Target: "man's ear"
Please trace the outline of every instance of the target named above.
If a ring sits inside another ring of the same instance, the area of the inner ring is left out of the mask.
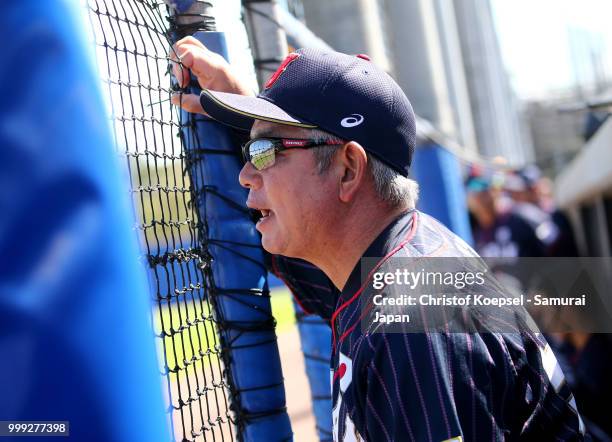
[[[355,195],[366,179],[367,163],[367,156],[363,147],[358,143],[354,141],[350,141],[341,147],[336,157],[341,171],[339,194],[340,201],[347,202],[352,201]]]

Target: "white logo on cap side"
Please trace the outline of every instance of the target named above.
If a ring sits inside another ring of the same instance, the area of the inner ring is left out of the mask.
[[[341,120],[340,124],[344,127],[348,128],[357,126],[361,124],[364,120],[363,116],[359,114],[350,114],[352,115]]]

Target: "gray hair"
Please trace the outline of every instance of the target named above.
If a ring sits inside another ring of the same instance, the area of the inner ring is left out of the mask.
[[[417,183],[413,180],[405,177],[380,160],[376,158],[367,151],[368,169],[372,175],[375,190],[378,196],[393,209],[411,209],[415,208],[418,197],[419,188]],[[319,174],[323,174],[330,168],[337,146],[333,145],[327,145],[313,148],[316,163]],[[343,140],[333,135],[318,129],[313,129],[308,132],[312,138],[337,142]]]

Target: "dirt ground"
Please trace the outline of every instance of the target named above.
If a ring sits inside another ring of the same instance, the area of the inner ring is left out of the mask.
[[[290,418],[295,442],[317,442],[316,426],[312,408],[309,385],[305,370],[303,355],[301,349],[298,328],[295,326],[281,331],[278,336],[278,342],[285,384],[288,413]]]

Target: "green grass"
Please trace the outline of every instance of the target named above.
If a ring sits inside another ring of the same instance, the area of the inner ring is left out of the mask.
[[[283,288],[274,289],[271,293],[272,312],[277,322],[277,334],[289,330],[294,327],[296,322],[295,318],[295,314],[293,306],[292,295],[287,288],[283,287]]]
[[[173,337],[168,336],[163,338],[166,348],[166,356],[169,367],[174,368],[177,363],[180,368],[184,368],[184,361],[189,360],[201,350],[206,352],[207,348],[212,350],[211,354],[204,357],[217,358],[213,348],[218,342],[212,321],[206,320],[185,328],[179,333],[175,333]],[[190,302],[186,304],[179,302],[170,308],[163,306],[160,313],[159,308],[155,308],[153,313],[154,325],[156,333],[160,333],[163,329],[167,331],[180,329],[181,324],[185,325],[188,319],[193,322],[197,318],[210,317],[210,312],[207,304],[203,302],[203,306]],[[285,287],[271,291],[271,299],[272,311],[277,323],[277,334],[291,330],[295,325],[295,317],[292,300],[292,295]],[[163,347],[161,339],[157,339],[158,353],[162,367],[163,365]]]

